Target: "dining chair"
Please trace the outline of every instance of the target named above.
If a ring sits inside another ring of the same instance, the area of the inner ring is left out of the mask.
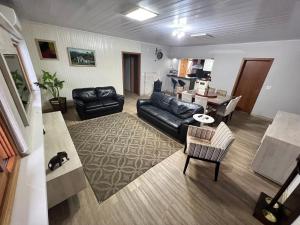
[[[189,91],[183,91],[181,94],[181,99],[182,101],[192,103],[193,95],[194,94],[187,92]]]
[[[183,87],[183,90],[186,84],[184,81],[180,80],[178,80],[178,84],[182,87]]]
[[[227,93],[227,91],[226,90],[218,89],[216,92],[217,96],[221,96],[226,97]]]
[[[209,87],[208,90],[208,94],[210,95],[215,94],[216,90],[215,88]]]
[[[217,164],[216,165],[215,170],[215,175],[214,180],[217,181],[221,162],[224,158],[230,146],[233,142],[235,138],[232,132],[224,122],[221,122],[217,128],[213,128],[205,126],[200,127],[196,126],[188,126],[187,138],[184,153],[185,153],[187,149],[187,157],[183,172],[185,174],[188,165],[191,158],[205,161]]]
[[[171,79],[173,87],[173,95],[175,95],[176,88],[177,84],[178,83],[176,79],[172,78]]]
[[[208,99],[209,98],[201,96],[197,95],[195,95],[195,99],[194,103],[198,105],[201,105],[206,111],[207,107]]]
[[[217,115],[221,117],[222,117],[222,121],[225,117],[225,122],[227,123],[229,118],[230,121],[232,117],[232,115],[236,107],[242,96],[239,96],[231,100],[228,104],[223,106],[224,107],[219,107],[216,112],[216,116]]]

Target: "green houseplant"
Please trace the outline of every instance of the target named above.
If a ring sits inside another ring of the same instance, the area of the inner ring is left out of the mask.
[[[46,71],[42,70],[42,74],[43,73],[41,77],[40,82],[35,82],[36,85],[43,89],[48,91],[53,97],[52,99],[49,99],[49,101],[55,111],[60,111],[63,113],[67,111],[66,102],[66,98],[64,97],[60,97],[60,91],[63,87],[63,83],[66,81],[62,81],[57,78],[56,73],[52,74]]]

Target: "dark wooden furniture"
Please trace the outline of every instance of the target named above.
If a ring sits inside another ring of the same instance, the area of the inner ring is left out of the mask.
[[[297,159],[297,164],[292,172],[275,196],[274,198],[269,197],[269,196],[262,192],[258,200],[254,211],[253,216],[266,225],[289,225],[293,223],[297,219],[300,214],[300,204],[299,200],[300,194],[300,189],[299,184],[283,204],[279,203],[278,201],[282,195],[292,182],[299,173],[300,176],[300,154]]]

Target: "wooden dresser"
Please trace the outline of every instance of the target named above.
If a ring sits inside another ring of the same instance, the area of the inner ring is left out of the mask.
[[[300,152],[300,115],[281,111],[278,111],[271,125],[267,129],[263,138],[260,146],[256,154],[252,164],[252,169],[256,172],[266,177],[279,184],[283,184],[289,175],[296,165],[296,159]]]
[[[48,204],[48,208],[52,207],[83,190],[86,186],[85,176],[83,170],[82,165],[64,120],[62,116],[61,112],[44,113],[43,115],[44,129],[46,133],[44,137],[45,147],[45,160],[46,168],[48,168],[48,163],[51,158],[61,151],[66,151],[70,159],[66,162],[60,167],[53,171],[46,169],[47,190]]]

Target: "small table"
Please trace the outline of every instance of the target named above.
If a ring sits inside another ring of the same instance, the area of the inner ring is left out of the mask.
[[[209,124],[214,123],[215,119],[214,121],[214,118],[205,114],[194,114],[193,117],[196,121],[200,122],[200,126],[203,126],[203,124]]]

